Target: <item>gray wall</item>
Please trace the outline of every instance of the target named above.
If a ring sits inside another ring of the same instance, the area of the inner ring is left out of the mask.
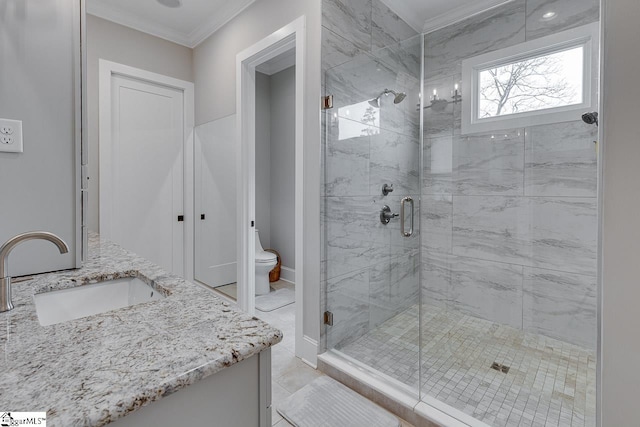
[[[282,265],[291,269],[295,269],[295,231],[293,226],[295,219],[295,79],[295,67],[291,67],[271,76],[271,216],[270,245],[280,253],[282,260]]]
[[[304,81],[305,90],[304,99],[305,110],[304,121],[304,213],[304,236],[305,242],[304,269],[304,320],[304,335],[309,338],[308,343],[319,340],[320,320],[319,304],[320,248],[320,181],[320,140],[319,102],[321,79],[320,47],[321,19],[321,5],[319,1],[273,0],[259,0],[194,49],[194,72],[196,89],[196,124],[200,124],[236,113],[236,55],[260,40],[303,15],[306,17],[306,51]],[[313,363],[315,355],[305,354]]]
[[[75,96],[78,92],[74,80],[74,61],[81,53],[74,48],[74,25],[79,40],[79,13],[74,17],[74,0],[62,0],[55,2],[24,0],[19,2],[1,1],[0,11],[0,118],[23,120],[24,153],[0,153],[0,198],[2,205],[0,216],[0,244],[17,233],[42,229],[55,233],[65,240],[71,249],[69,254],[60,255],[55,247],[47,242],[28,242],[15,249],[11,257],[9,274],[16,275],[72,268],[76,266],[76,235],[80,229],[76,220],[76,189],[80,178],[75,176],[76,165],[75,148],[75,119]]]
[[[89,169],[89,217],[87,223],[90,230],[99,231],[99,123],[98,98],[99,76],[99,58],[188,81],[193,81],[192,49],[135,30],[88,14],[87,19],[87,62],[88,74],[87,79],[88,105]]]
[[[272,248],[280,253],[283,267],[295,269],[295,230],[292,226],[295,222],[295,67],[291,67],[270,76],[260,73],[256,73],[256,224],[259,230],[261,242],[264,248]]]
[[[419,251],[420,239],[417,224],[414,235],[409,239],[401,237],[397,218],[387,225],[381,225],[377,215],[384,205],[389,205],[394,213],[400,212],[400,198],[411,195],[417,201],[420,192],[419,171],[420,161],[418,95],[420,88],[421,40],[417,33],[380,1],[356,2],[337,0],[323,0],[323,62],[325,93],[334,95],[334,108],[325,113],[326,140],[324,160],[324,217],[323,229],[326,242],[323,258],[323,286],[327,309],[334,314],[334,325],[326,328],[326,347],[331,348],[354,339],[414,304],[419,295]],[[370,107],[367,102],[382,92],[386,88],[406,92],[409,96],[400,104],[394,104],[391,97],[382,97],[380,110]],[[395,185],[392,195],[382,196],[381,189],[384,183]],[[379,113],[378,121],[371,122],[369,115]]]
[[[638,84],[640,28],[637,21],[640,16],[640,3],[636,0],[605,0],[603,12],[604,28],[604,57],[602,129],[603,137],[603,214],[601,219],[602,235],[602,303],[601,307],[602,335],[601,386],[602,404],[601,409],[602,427],[636,425],[638,418],[638,404],[637,391],[640,387],[640,370],[628,368],[637,365],[640,345],[637,333],[640,328],[640,315],[637,307],[640,300],[640,262],[640,227],[638,223],[638,212],[640,208],[640,193],[638,161],[640,157],[640,134],[638,127],[640,88]]]
[[[575,122],[503,130],[495,140],[493,134],[460,135],[460,103],[441,112],[427,109],[424,116],[424,167],[422,227],[423,239],[423,302],[455,309],[463,313],[573,343],[592,350],[596,349],[597,315],[597,164],[596,151],[597,127],[583,123],[577,114]],[[556,20],[540,20],[541,0],[515,0],[506,5],[428,34],[425,38],[425,94],[449,94],[457,82],[461,85],[461,61],[465,59],[599,20],[599,0],[555,0],[552,8],[560,13]]]
[[[256,72],[256,122],[255,126],[256,136],[255,158],[256,174],[256,227],[259,231],[261,242],[264,248],[271,248],[271,202],[270,198],[271,186],[271,79],[268,75]]]

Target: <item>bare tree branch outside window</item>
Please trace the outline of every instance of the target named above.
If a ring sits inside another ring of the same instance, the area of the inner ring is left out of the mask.
[[[362,136],[370,136],[379,133],[373,126],[379,126],[380,115],[380,111],[369,105],[364,112],[361,121],[365,124],[370,125],[362,128]]]
[[[579,47],[568,50],[524,60],[485,70],[480,72],[480,87],[479,118],[493,117],[551,108],[582,103],[583,72],[582,68],[583,54],[583,48]]]
[[[380,109],[376,109],[371,106],[368,101],[361,102],[338,108],[338,115],[342,120],[338,120],[339,126],[339,140],[375,135],[380,133]]]

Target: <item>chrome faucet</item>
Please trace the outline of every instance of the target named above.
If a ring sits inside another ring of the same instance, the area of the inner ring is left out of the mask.
[[[14,308],[11,296],[11,277],[8,276],[8,257],[13,248],[22,242],[36,239],[49,241],[55,244],[58,248],[61,254],[67,253],[69,249],[66,243],[56,235],[48,232],[37,231],[19,234],[11,238],[0,247],[0,312],[10,311]]]

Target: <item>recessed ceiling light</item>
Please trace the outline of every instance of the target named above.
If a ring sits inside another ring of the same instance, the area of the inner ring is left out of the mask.
[[[557,13],[553,11],[550,11],[543,14],[542,17],[543,20],[548,21],[554,19],[557,15]]]
[[[182,6],[182,0],[157,0],[157,2],[164,6],[171,8],[177,8]]]

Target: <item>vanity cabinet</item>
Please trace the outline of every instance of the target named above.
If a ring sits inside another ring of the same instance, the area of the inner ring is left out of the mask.
[[[21,289],[14,294],[15,309],[0,314],[0,352],[0,407],[13,411],[42,410],[47,411],[47,424],[53,427],[82,426],[131,426],[140,427],[185,425],[237,427],[267,427],[271,425],[271,347],[282,341],[282,332],[256,318],[238,310],[206,288],[167,273],[153,263],[91,233],[89,237],[89,255],[82,268],[34,276],[19,283]],[[113,286],[116,281],[134,277],[141,279],[164,297],[100,311],[81,317],[62,319],[51,325],[41,317],[37,301],[54,293],[72,295],[93,282],[102,286]]]
[[[168,425],[185,425],[237,427],[266,427],[271,425],[271,398],[270,347],[260,353],[170,395],[152,403],[110,424],[114,427],[154,427]]]

